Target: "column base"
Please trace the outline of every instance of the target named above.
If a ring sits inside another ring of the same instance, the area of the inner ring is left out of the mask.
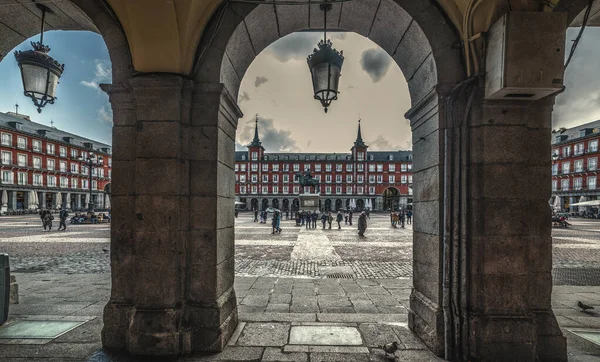
[[[113,350],[121,350],[133,355],[148,356],[169,356],[189,354],[195,352],[219,352],[224,349],[238,322],[235,293],[232,288],[213,304],[199,305],[186,304],[182,309],[149,310],[137,308],[133,305],[109,301],[104,310],[104,326],[102,330],[102,343],[105,348]]]
[[[432,301],[424,295],[413,288],[410,298],[410,309],[408,317],[408,323],[409,327],[436,356],[444,357],[444,333],[443,312],[438,304]]]
[[[474,340],[475,351],[471,351],[470,360],[493,361],[542,361],[567,362],[566,340],[560,329],[552,311],[534,312],[534,317],[524,316],[478,316],[471,319],[471,336]]]

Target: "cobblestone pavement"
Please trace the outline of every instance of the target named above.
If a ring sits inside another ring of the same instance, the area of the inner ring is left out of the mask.
[[[242,213],[236,220],[236,272],[238,276],[305,277],[326,277],[331,274],[357,278],[412,278],[412,226],[407,224],[405,229],[390,227],[388,215],[372,214],[366,235],[363,239],[357,235],[356,225],[343,225],[340,231],[334,223],[331,229],[323,229],[319,221],[316,229],[307,229],[290,220],[282,220],[282,234],[271,234],[270,224],[253,223],[250,213]],[[108,225],[69,225],[67,231],[56,231],[44,232],[37,216],[0,217],[0,252],[11,254],[11,267],[13,271],[75,274],[88,273],[110,273],[108,250],[110,229]],[[573,226],[568,229],[553,229],[555,284],[578,285],[600,285],[600,220],[571,219]]]

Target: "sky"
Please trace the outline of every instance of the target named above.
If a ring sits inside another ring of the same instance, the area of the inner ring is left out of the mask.
[[[98,84],[111,82],[111,65],[105,43],[101,36],[92,32],[76,31],[50,31],[44,33],[44,43],[52,48],[49,55],[66,66],[58,85],[55,103],[46,105],[39,114],[31,99],[23,95],[23,87],[19,69],[13,54],[14,50],[31,50],[30,41],[39,41],[38,35],[20,44],[0,62],[0,112],[15,111],[15,104],[19,104],[19,113],[29,115],[34,122],[50,125],[54,121],[54,127],[111,145],[112,115],[107,95],[99,89]]]
[[[363,138],[372,150],[398,150],[411,148],[409,122],[402,117],[410,107],[408,88],[401,71],[389,55],[368,39],[354,33],[329,33],[336,49],[344,51],[345,60],[342,71],[339,99],[333,102],[326,114],[319,102],[313,98],[311,81],[306,59],[320,38],[320,33],[303,32],[291,34],[272,44],[260,53],[248,69],[242,81],[238,102],[244,114],[238,125],[236,148],[241,149],[252,140],[255,115],[258,115],[261,141],[268,152],[348,152],[356,136],[357,120],[361,119]],[[45,43],[52,48],[50,55],[66,66],[58,88],[55,105],[47,105],[39,115],[31,100],[23,95],[20,73],[11,52],[0,63],[0,112],[15,111],[14,104],[19,103],[19,113],[30,115],[34,121],[49,125],[52,120],[55,127],[111,145],[112,114],[107,95],[98,88],[98,84],[111,82],[111,68],[107,50],[101,36],[90,32],[49,31],[45,35]],[[600,119],[600,74],[596,65],[600,63],[600,47],[595,46],[600,39],[600,28],[587,28],[574,57],[565,74],[566,91],[557,97],[553,118],[553,128],[570,127]],[[569,29],[567,36],[567,48],[576,36],[578,29]],[[38,40],[37,36],[22,43],[15,49],[24,50],[30,49],[29,40]]]

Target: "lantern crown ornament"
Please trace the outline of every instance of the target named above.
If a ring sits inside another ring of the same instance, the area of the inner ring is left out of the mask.
[[[48,55],[50,47],[43,44],[43,38],[45,18],[45,13],[53,13],[50,9],[42,4],[36,3],[36,5],[42,12],[41,33],[39,42],[30,42],[34,50],[20,51],[15,51],[15,57],[21,72],[24,90],[24,95],[32,99],[39,113],[46,104],[53,104],[56,98],[56,89],[60,78],[64,70],[64,65],[60,63]]]
[[[344,59],[343,51],[338,51],[334,49],[331,40],[327,39],[327,12],[331,10],[332,5],[327,3],[321,3],[320,8],[324,13],[324,38],[317,45],[312,54],[307,57],[308,66],[311,73],[314,94],[314,98],[320,101],[326,113],[332,101],[337,99],[338,93],[339,80]]]

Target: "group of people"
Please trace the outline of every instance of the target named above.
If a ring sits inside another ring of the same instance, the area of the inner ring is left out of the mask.
[[[50,210],[44,209],[46,210],[40,210],[39,214],[41,219],[44,230],[50,231],[52,229],[54,217]],[[59,213],[59,219],[60,221],[58,230],[66,230],[66,220],[68,216],[68,213],[66,209],[62,209]]]
[[[110,221],[110,214],[100,213],[96,214],[92,212],[82,213],[77,212],[74,217],[71,218],[70,223],[77,224],[86,223],[89,219],[89,223],[95,224],[99,223],[106,221],[104,220]]]
[[[391,224],[395,229],[399,223],[402,229],[403,228],[405,227],[405,223],[408,224],[412,224],[412,211],[410,210],[402,210],[398,211],[392,211],[390,214],[390,220]]]

